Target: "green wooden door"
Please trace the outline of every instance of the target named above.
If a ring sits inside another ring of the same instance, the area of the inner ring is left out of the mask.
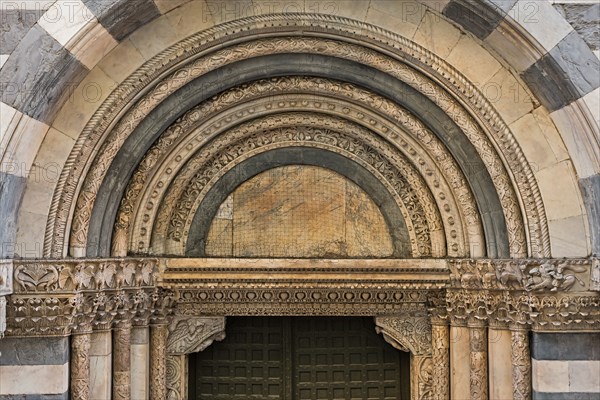
[[[392,348],[375,331],[371,318],[324,317],[296,318],[228,317],[226,339],[213,345],[204,351],[190,356],[189,398],[206,400],[245,399],[265,400],[270,399],[295,400],[409,400],[409,355]]]

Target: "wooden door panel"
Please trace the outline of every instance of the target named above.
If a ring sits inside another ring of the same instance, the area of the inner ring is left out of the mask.
[[[223,342],[217,343],[200,353],[190,356],[190,399],[208,399],[223,400],[227,399],[338,400],[391,400],[408,399],[408,373],[402,369],[408,366],[408,356],[389,346],[375,331],[371,318],[327,318],[323,317],[277,318],[240,317],[228,319],[227,336]]]

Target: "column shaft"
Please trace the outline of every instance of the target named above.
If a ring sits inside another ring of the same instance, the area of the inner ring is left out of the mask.
[[[150,374],[150,400],[166,400],[167,389],[166,386],[166,370],[167,352],[166,348],[167,338],[167,325],[155,325],[151,327],[150,336],[151,367]]]
[[[528,332],[521,330],[514,330],[511,334],[512,366],[513,394],[513,400],[531,400],[531,362],[529,345]]]
[[[88,332],[84,334],[76,334],[71,337],[71,366],[70,370],[71,376],[71,400],[90,400],[90,362],[89,353],[91,341],[91,336]]]
[[[449,354],[449,327],[446,325],[432,325],[432,352],[433,374],[433,398],[436,400],[449,400],[449,373],[450,369]]]
[[[488,398],[488,368],[487,345],[487,327],[469,327],[470,347],[470,396],[471,400],[479,400]]]
[[[130,400],[131,394],[131,382],[130,373],[131,357],[131,326],[128,324],[123,324],[113,330],[113,384],[112,391],[114,400]]]

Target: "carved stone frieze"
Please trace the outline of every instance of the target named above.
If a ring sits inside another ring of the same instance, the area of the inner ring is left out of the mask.
[[[225,317],[205,317],[175,316],[170,323],[168,330],[167,350],[169,354],[177,355],[186,354],[202,351],[216,340],[217,341],[223,340],[225,336]]]
[[[384,316],[375,317],[376,330],[383,335],[386,340],[395,347],[402,351],[411,352],[411,354],[421,356],[431,356],[432,352],[432,330],[429,316],[425,312],[420,315]]]
[[[97,190],[112,159],[128,135],[148,112],[167,96],[196,77],[213,69],[248,57],[279,52],[310,52],[317,48],[324,54],[351,59],[377,68],[407,82],[416,89],[432,97],[437,104],[456,120],[480,152],[491,171],[507,216],[512,255],[522,256],[527,252],[523,225],[519,223],[519,205],[510,179],[504,170],[501,158],[494,156],[495,150],[471,116],[433,82],[404,63],[396,61],[370,49],[337,41],[314,38],[279,38],[240,44],[237,49],[218,50],[183,67],[139,101],[120,121],[102,147],[97,142],[104,140],[108,124],[132,95],[140,90],[136,85],[144,86],[179,57],[183,59],[200,50],[197,44],[208,45],[209,38],[206,32],[185,40],[141,71],[136,72],[124,85],[113,93],[92,119],[77,142],[58,185],[57,194],[53,200],[45,247],[48,254],[61,255],[64,243],[66,222],[71,208],[71,199],[77,199],[71,241],[74,249],[84,249],[89,218]],[[479,92],[455,71],[439,59],[418,46],[398,37],[399,44],[393,51],[410,59],[450,87],[456,96],[461,97],[487,128],[487,132],[506,155],[505,159],[513,171],[519,194],[526,199],[524,206],[531,231],[532,251],[546,254],[549,248],[543,208],[533,175],[518,145],[504,124]],[[71,182],[79,182],[92,154],[99,154],[86,179],[81,192],[77,196],[72,193]],[[335,30],[338,35],[355,30],[355,22],[339,19],[340,31]],[[388,38],[377,43],[382,47],[392,34],[376,30],[372,37]],[[211,33],[223,35],[233,26],[227,25]],[[255,21],[239,21],[239,25],[249,24],[256,30]],[[294,19],[275,15],[273,19]],[[236,25],[236,32],[247,32]],[[365,41],[376,40],[365,34]],[[364,29],[369,32],[371,28],[365,24]],[[91,150],[101,147],[98,153]],[[309,19],[319,16],[305,16]]]
[[[593,264],[595,260],[585,259],[513,259],[509,260],[471,259],[449,260],[448,265],[450,272],[450,282],[452,287],[468,289],[509,290],[521,290],[537,292],[546,292],[580,291],[592,290],[594,275]]]
[[[148,258],[142,259],[83,260],[23,260],[15,261],[14,279],[16,292],[9,298],[7,312],[9,322],[7,334],[25,336],[40,335],[49,336],[88,332],[93,329],[110,329],[117,323],[124,321],[137,325],[146,325],[150,322],[164,320],[170,312],[172,300],[169,292],[157,287],[155,279],[158,273],[158,260]]]
[[[589,330],[600,329],[600,298],[597,294],[581,293],[532,293],[500,291],[453,289],[446,289],[447,314],[454,326],[465,326],[472,322],[486,322],[491,326],[502,328],[506,328],[510,326],[519,326],[524,329],[528,328],[539,331],[568,330]]]

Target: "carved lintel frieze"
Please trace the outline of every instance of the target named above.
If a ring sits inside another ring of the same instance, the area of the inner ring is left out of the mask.
[[[593,267],[596,262],[592,259],[515,259],[503,260],[481,259],[464,259],[460,260],[449,260],[448,265],[450,272],[450,286],[454,288],[485,290],[521,290],[529,292],[557,292],[594,290],[594,272]]]
[[[225,336],[225,317],[199,317],[175,316],[169,325],[168,331],[167,350],[169,354],[177,355],[178,354],[187,354],[202,351],[209,346],[215,341],[223,340]]]

